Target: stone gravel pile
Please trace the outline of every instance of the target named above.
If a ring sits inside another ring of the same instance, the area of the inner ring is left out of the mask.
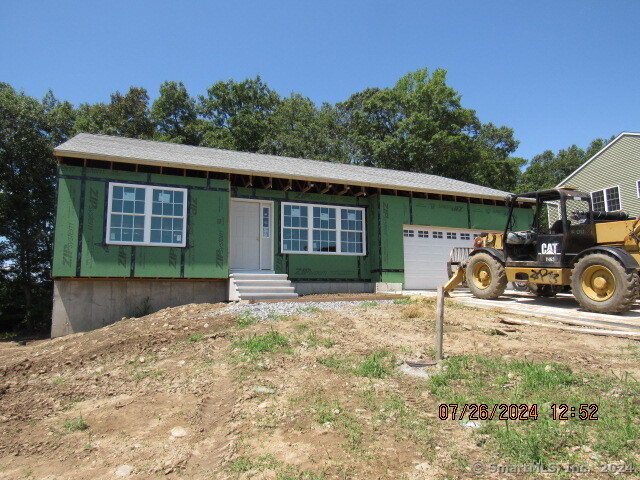
[[[369,300],[365,301],[346,301],[324,302],[275,302],[247,304],[248,303],[236,303],[219,312],[241,314],[245,312],[249,312],[253,316],[259,319],[265,319],[280,315],[289,315],[312,312],[317,309],[322,310],[342,310],[355,307],[363,307],[371,305],[374,301],[377,304],[392,304],[393,300]]]

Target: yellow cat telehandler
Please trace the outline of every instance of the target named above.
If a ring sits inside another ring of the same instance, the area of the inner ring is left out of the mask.
[[[483,234],[475,240],[474,249],[468,249],[468,257],[458,261],[458,267],[444,288],[446,292],[466,282],[473,295],[483,299],[494,299],[503,294],[508,282],[526,283],[533,294],[547,297],[570,288],[580,305],[590,311],[604,313],[617,313],[630,310],[640,293],[640,219],[629,219],[625,212],[594,212],[590,195],[568,188],[562,188],[510,195],[506,201],[509,213],[504,233],[497,234],[491,233]],[[533,221],[529,231],[513,231],[515,205],[530,202],[533,208]],[[547,214],[550,218],[559,217],[549,228]]]

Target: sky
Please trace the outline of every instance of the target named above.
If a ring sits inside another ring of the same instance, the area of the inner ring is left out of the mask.
[[[555,151],[575,144],[585,149],[593,139],[629,131],[640,132],[640,1],[636,0],[520,0],[438,0],[341,1],[305,0],[209,0],[97,0],[0,0],[0,80],[39,99],[51,88],[57,97],[75,104],[109,101],[111,92],[126,92],[131,85],[146,87],[152,100],[165,80],[183,81],[192,96],[203,94],[208,86],[220,80],[240,80],[258,75],[279,94],[300,93],[318,103],[342,101],[368,87],[390,87],[405,74],[421,68],[448,70],[447,83],[461,94],[463,107],[475,109],[481,121],[512,127],[520,145],[515,155],[529,159],[548,149]]]

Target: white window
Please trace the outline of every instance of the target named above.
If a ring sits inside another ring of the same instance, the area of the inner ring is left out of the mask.
[[[432,235],[434,239],[442,239],[443,237],[443,232],[438,231],[434,231]]]
[[[186,243],[186,222],[187,190],[182,188],[160,187],[156,186],[110,183],[109,188],[106,244],[113,244],[165,246],[184,247]]]
[[[429,232],[427,231],[419,230],[418,233],[418,237],[421,238],[429,238]]]
[[[414,232],[413,230],[405,229],[403,231],[403,236],[406,237],[414,237]]]
[[[460,239],[463,240],[470,240],[470,234],[468,233],[461,233],[460,235]]]
[[[312,205],[292,203],[282,203],[283,212],[282,219],[282,253],[291,253],[335,254],[362,255],[366,254],[364,208],[355,207],[343,207],[323,205]]]
[[[446,238],[449,239],[456,239],[457,235],[455,232],[447,232],[446,234]]]
[[[594,211],[600,211],[604,212],[621,210],[620,189],[617,185],[616,187],[609,188],[597,191],[591,193],[592,202]]]

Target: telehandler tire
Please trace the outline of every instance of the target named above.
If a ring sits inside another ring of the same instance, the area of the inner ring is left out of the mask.
[[[581,306],[587,310],[600,313],[618,313],[626,311],[632,307],[640,292],[640,280],[636,269],[626,269],[618,260],[611,256],[603,253],[594,253],[581,258],[573,268],[571,284],[573,294]]]
[[[497,298],[504,293],[508,282],[503,264],[487,253],[478,253],[470,258],[466,268],[466,275],[468,286],[472,294],[477,297],[483,299],[493,299]]]

